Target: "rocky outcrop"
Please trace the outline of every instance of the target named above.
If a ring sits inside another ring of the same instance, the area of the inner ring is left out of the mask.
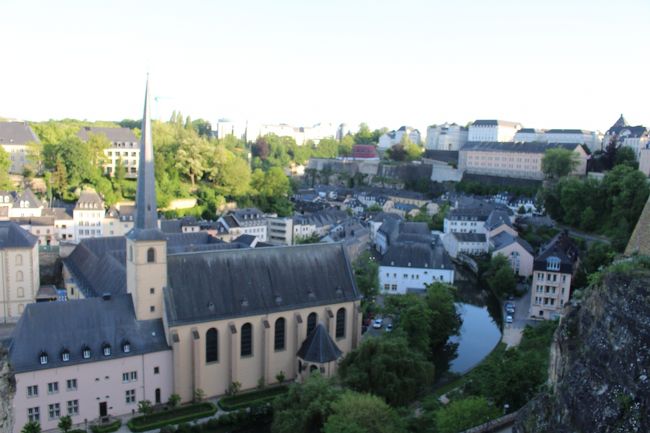
[[[12,431],[14,422],[14,416],[12,408],[12,403],[15,392],[15,380],[9,364],[8,355],[6,349],[0,344],[0,433],[8,433]]]
[[[604,276],[601,283],[590,288],[581,305],[572,307],[557,329],[551,351],[548,389],[521,410],[513,430],[518,433],[621,432],[650,432],[650,272],[625,265],[626,272],[610,272]]]

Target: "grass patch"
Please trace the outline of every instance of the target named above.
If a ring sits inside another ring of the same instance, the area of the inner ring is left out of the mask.
[[[259,406],[272,401],[278,396],[287,392],[288,388],[285,386],[277,386],[270,388],[222,398],[217,402],[220,408],[226,411],[231,411],[255,406]]]
[[[108,424],[102,425],[95,425],[91,427],[91,429],[92,433],[111,433],[117,431],[121,426],[121,421],[122,420],[118,419]]]
[[[204,402],[180,407],[178,408],[132,418],[127,424],[129,428],[132,432],[139,432],[156,429],[164,426],[182,423],[213,415],[217,411],[217,407],[212,403],[208,402]]]

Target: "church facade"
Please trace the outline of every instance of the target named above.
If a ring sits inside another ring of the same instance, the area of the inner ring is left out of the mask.
[[[137,409],[137,401],[149,400],[154,404],[166,402],[172,392],[180,395],[183,402],[191,401],[198,390],[208,397],[223,395],[234,383],[243,391],[284,380],[299,380],[316,369],[329,376],[335,372],[338,359],[358,346],[361,335],[360,300],[349,261],[342,244],[315,244],[290,247],[247,247],[241,244],[227,244],[200,233],[162,234],[157,225],[153,155],[147,88],[142,130],[134,228],[124,237],[84,239],[65,262],[68,289],[75,289],[67,301],[27,305],[7,347],[17,386],[13,406],[15,416],[14,433],[18,433],[27,421],[38,421],[44,430],[55,428],[61,415],[71,415],[74,425],[109,415],[125,415]]]

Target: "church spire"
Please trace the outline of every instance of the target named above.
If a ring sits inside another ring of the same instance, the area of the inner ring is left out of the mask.
[[[147,80],[145,94],[144,110],[142,121],[139,162],[136,198],[136,210],[135,229],[137,230],[158,229],[157,219],[157,210],[154,169],[154,160],[150,114],[150,101],[149,78],[147,74]]]

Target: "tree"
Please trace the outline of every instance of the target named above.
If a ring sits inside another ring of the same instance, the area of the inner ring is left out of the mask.
[[[597,221],[597,217],[595,212],[592,207],[588,206],[583,211],[581,215],[580,222],[580,227],[584,230],[589,232],[593,231],[596,227]]]
[[[456,433],[484,423],[498,417],[501,411],[492,405],[483,397],[469,397],[464,399],[452,401],[449,405],[438,410],[436,414],[436,425],[439,433]]]
[[[242,196],[248,193],[250,187],[251,173],[248,163],[243,159],[238,157],[232,152],[219,144],[209,158],[208,177],[213,183],[219,193],[228,197],[233,197]]]
[[[174,393],[169,396],[167,404],[170,408],[174,408],[177,407],[181,400],[181,399],[180,395]]]
[[[350,391],[346,391],[340,398],[332,404],[332,414],[328,417],[323,429],[324,433],[400,433],[406,431],[404,424],[400,417],[393,408],[389,406],[380,398],[374,395],[362,394]]]
[[[9,171],[11,167],[11,161],[8,153],[0,146],[0,189],[9,190],[13,189],[13,185],[9,176]]]
[[[342,138],[338,148],[338,152],[339,156],[351,156],[354,143],[354,139],[351,135],[347,135]]]
[[[639,164],[636,158],[636,155],[633,149],[629,147],[621,147],[616,151],[614,159],[614,166],[619,165],[627,165],[634,169],[638,169]]]
[[[89,134],[88,140],[85,143],[88,148],[88,152],[90,156],[90,161],[93,167],[101,169],[106,159],[104,152],[104,150],[110,147],[111,143],[105,134]]]
[[[140,400],[137,405],[138,409],[138,413],[144,414],[148,414],[152,412],[153,409],[152,404],[150,400]]]
[[[506,257],[502,254],[498,254],[491,258],[489,267],[486,273],[486,280],[491,290],[498,295],[514,294],[516,289],[516,277],[510,263]]]
[[[326,420],[332,412],[332,405],[339,397],[340,391],[333,387],[330,381],[315,372],[302,384],[292,384],[287,393],[277,398],[274,403],[274,415],[271,429],[272,433],[320,433]]]
[[[66,433],[71,429],[72,425],[72,420],[70,416],[68,415],[64,415],[66,416],[62,416],[59,418],[58,427],[63,433]]]
[[[263,160],[267,159],[269,155],[269,147],[268,143],[264,137],[258,137],[256,141],[252,146],[252,154],[254,157],[258,157]]]
[[[373,141],[373,134],[366,123],[360,123],[358,132],[354,135],[354,140],[356,144],[371,144],[376,142],[376,140]]]
[[[67,190],[68,185],[68,181],[67,170],[65,165],[61,157],[57,157],[55,169],[52,180],[53,185],[59,196],[63,198]]]
[[[356,285],[363,297],[364,302],[371,299],[379,294],[379,285],[378,272],[379,266],[377,261],[373,260],[369,252],[365,252],[358,257],[353,266]]]
[[[567,176],[572,173],[579,163],[578,157],[576,153],[570,150],[563,148],[551,148],[546,151],[542,159],[542,172],[549,178],[558,179]]]
[[[427,286],[425,299],[432,312],[430,341],[433,349],[445,344],[451,335],[455,335],[459,331],[462,321],[456,310],[454,301],[455,287],[451,285],[437,282]]]
[[[196,179],[200,179],[203,175],[206,169],[205,160],[205,156],[208,152],[209,148],[206,141],[198,136],[193,130],[184,132],[179,142],[179,146],[176,155],[176,162],[175,167],[184,175],[190,179],[193,188],[195,185]]]
[[[30,421],[25,424],[21,430],[21,433],[41,433],[41,427],[39,423],[34,421]]]
[[[394,312],[394,316],[399,318],[396,322],[396,328],[404,331],[410,347],[418,351],[426,357],[430,357],[432,353],[431,340],[431,328],[433,320],[433,312],[423,297],[413,294],[389,296],[385,298],[385,304]]]
[[[407,153],[405,148],[403,144],[399,143],[398,143],[387,150],[387,155],[388,153],[389,158],[395,161],[404,161],[407,157]]]
[[[379,338],[369,338],[364,340],[358,348],[348,354],[341,362],[339,368],[339,375],[342,383],[354,390],[361,392],[367,392],[383,397],[391,406],[398,406],[405,405],[415,400],[428,386],[432,382],[434,371],[433,365],[425,359],[424,355],[412,349],[406,338],[396,335]]]

